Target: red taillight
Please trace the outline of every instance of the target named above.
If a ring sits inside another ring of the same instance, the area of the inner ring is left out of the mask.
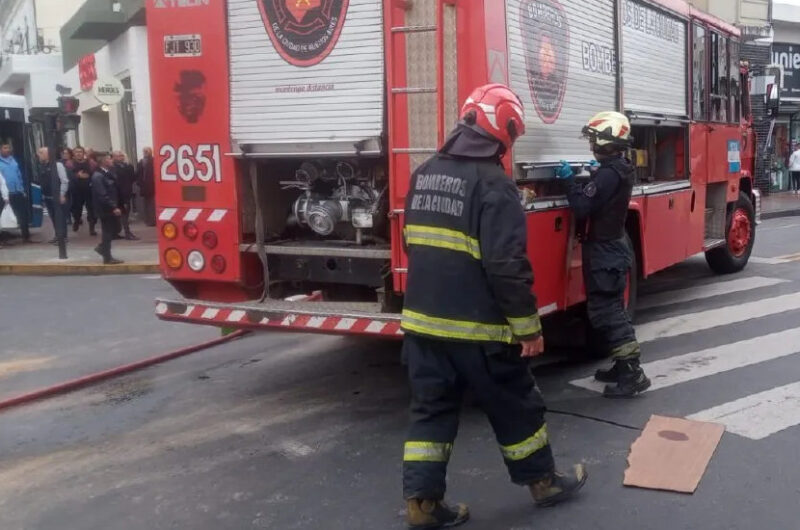
[[[220,255],[214,255],[211,260],[210,264],[211,268],[214,272],[219,274],[223,273],[226,267],[226,262],[224,257]]]
[[[218,244],[218,239],[217,234],[211,231],[207,231],[203,233],[202,240],[203,243],[207,248],[212,249],[216,248]]]
[[[187,222],[183,228],[183,232],[185,236],[190,240],[195,240],[199,233],[197,226],[192,222]]]

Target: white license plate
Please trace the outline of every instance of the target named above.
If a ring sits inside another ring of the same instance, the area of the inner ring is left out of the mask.
[[[164,57],[197,57],[202,55],[202,47],[201,36],[198,34],[189,34],[185,35],[168,35],[164,37]]]

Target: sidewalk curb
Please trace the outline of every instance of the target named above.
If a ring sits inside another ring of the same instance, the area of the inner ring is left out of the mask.
[[[762,211],[761,218],[762,220],[766,220],[787,217],[800,216],[800,207],[797,208],[782,210],[767,212]]]
[[[89,264],[65,264],[53,263],[47,264],[25,263],[14,264],[0,263],[0,275],[24,275],[47,276],[94,275],[148,274],[156,274],[161,272],[158,263],[128,263],[117,265]]]

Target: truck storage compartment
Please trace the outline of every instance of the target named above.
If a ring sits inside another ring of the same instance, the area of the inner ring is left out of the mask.
[[[240,251],[259,254],[267,262],[271,296],[279,298],[321,290],[326,300],[378,301],[378,289],[384,289],[390,279],[389,271],[390,249],[388,229],[388,181],[384,161],[368,159],[245,160],[248,170],[242,190],[244,207],[243,225],[250,233]]]
[[[384,120],[385,89],[382,2],[371,0],[349,0],[285,2],[281,0],[228,0],[231,93],[231,135],[234,147],[246,152],[278,156],[310,154],[376,154],[380,152]]]

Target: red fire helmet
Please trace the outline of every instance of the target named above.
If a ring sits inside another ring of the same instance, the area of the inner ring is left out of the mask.
[[[508,150],[518,138],[524,134],[525,130],[523,104],[516,94],[506,86],[501,84],[487,84],[475,89],[467,99],[461,110],[461,119],[469,126],[478,132],[497,140]]]

